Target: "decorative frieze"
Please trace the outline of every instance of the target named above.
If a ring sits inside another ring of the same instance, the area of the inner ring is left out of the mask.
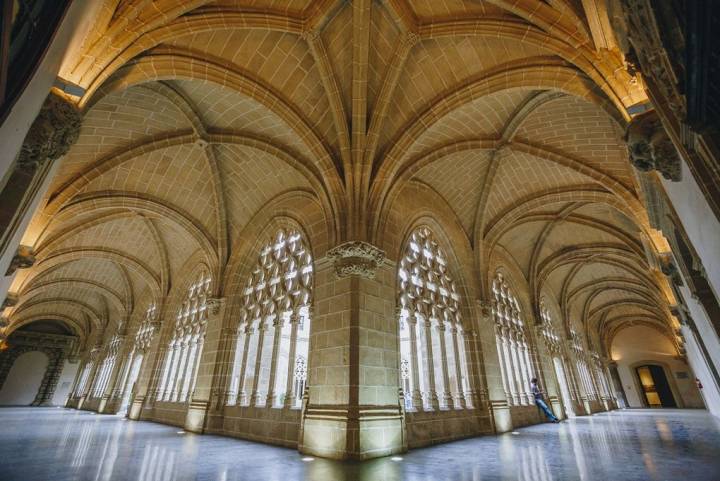
[[[340,278],[352,276],[357,276],[365,278],[374,278],[376,269],[382,264],[385,259],[385,253],[381,250],[373,245],[363,241],[350,241],[339,245],[329,250],[327,256],[334,261],[334,266],[336,274]]]

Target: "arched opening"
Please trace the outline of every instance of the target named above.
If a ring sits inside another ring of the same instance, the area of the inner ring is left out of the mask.
[[[465,339],[460,310],[461,299],[449,270],[447,256],[427,227],[421,227],[410,236],[398,268],[399,331],[400,347],[400,370],[406,410],[462,409],[471,406],[471,400],[465,349]]]
[[[296,230],[280,230],[261,249],[256,263],[252,271],[247,277],[241,292],[242,302],[227,404],[272,408],[300,408],[307,378],[307,361],[309,352],[310,306],[312,301],[313,259],[302,235]]]
[[[45,353],[38,351],[30,351],[19,355],[15,360],[0,391],[0,405],[13,406],[24,406],[31,405],[35,400],[41,386],[42,381],[49,363],[49,358]]]

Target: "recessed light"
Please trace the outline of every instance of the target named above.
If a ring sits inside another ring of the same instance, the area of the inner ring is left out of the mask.
[[[184,434],[187,432],[183,431],[177,431],[177,434]]]
[[[516,431],[511,432],[512,435],[519,435],[520,433]]]
[[[303,457],[302,460],[304,462],[309,462],[314,461],[314,458],[312,457]]]
[[[390,458],[392,459],[390,460],[398,462],[403,460],[403,458],[398,456],[394,456]]]

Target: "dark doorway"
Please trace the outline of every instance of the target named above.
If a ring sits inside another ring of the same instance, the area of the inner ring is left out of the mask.
[[[635,368],[642,387],[646,404],[650,407],[656,407],[673,408],[677,406],[663,368],[658,365],[646,365]]]

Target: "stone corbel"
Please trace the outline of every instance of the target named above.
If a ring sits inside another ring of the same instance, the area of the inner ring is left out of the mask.
[[[206,305],[209,313],[213,315],[218,315],[221,311],[221,310],[225,303],[226,299],[224,298],[210,298],[206,300]]]
[[[490,301],[482,299],[477,299],[477,303],[480,313],[483,318],[487,319],[491,318],[494,301],[490,300]]]
[[[681,160],[676,148],[667,134],[656,112],[650,111],[634,117],[628,126],[625,138],[627,144],[631,163],[639,170],[644,172],[656,170],[665,178],[672,181],[681,181]]]
[[[666,276],[670,278],[675,285],[682,286],[683,284],[681,276],[679,271],[675,263],[671,253],[665,253],[659,254],[658,259],[659,266],[662,273]]]
[[[385,254],[383,251],[369,243],[361,241],[351,241],[339,245],[329,250],[327,256],[334,261],[334,266],[337,277],[341,278],[352,276],[357,276],[370,279],[375,277],[375,271],[383,262],[385,258]]]
[[[20,245],[8,268],[5,274],[7,276],[14,274],[19,269],[23,269],[28,268],[34,265],[36,259],[32,247]]]
[[[82,115],[75,105],[56,93],[50,92],[43,105],[37,117],[31,126],[26,136],[17,160],[18,168],[34,171],[48,161],[52,161],[66,154],[70,148],[78,140],[82,121]]]
[[[18,301],[19,300],[17,295],[8,293],[1,306],[0,305],[0,310],[17,305]]]

